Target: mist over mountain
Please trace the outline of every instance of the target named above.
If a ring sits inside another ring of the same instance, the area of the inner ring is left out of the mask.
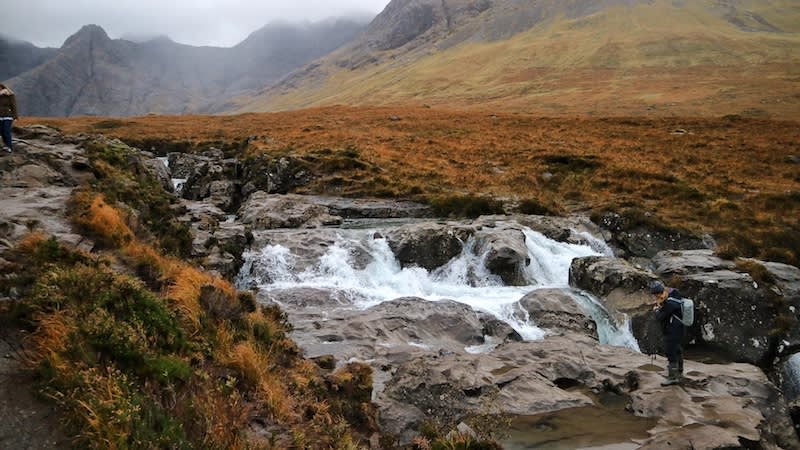
[[[22,41],[0,34],[0,80],[6,80],[33,68],[41,64],[46,60],[57,52],[57,49],[51,48],[40,48],[28,42]]]
[[[44,62],[8,81],[17,94],[21,114],[40,116],[111,115],[125,116],[152,113],[178,114],[219,112],[232,97],[264,88],[298,67],[324,55],[351,39],[364,29],[365,21],[341,19],[303,25],[271,24],[253,33],[237,46],[230,48],[189,46],[177,43],[164,36],[142,38],[141,42],[110,38],[100,26],[87,25],[66,40],[64,45]]]

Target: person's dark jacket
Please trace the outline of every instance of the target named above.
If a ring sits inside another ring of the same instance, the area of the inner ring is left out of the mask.
[[[0,89],[0,117],[10,117],[14,119],[18,119],[17,107],[16,100],[14,93],[9,88]]]
[[[669,297],[662,305],[656,313],[656,318],[660,324],[663,334],[666,339],[679,339],[683,338],[685,331],[685,327],[681,321],[682,317],[682,304],[680,300],[683,298],[676,289],[670,289]]]

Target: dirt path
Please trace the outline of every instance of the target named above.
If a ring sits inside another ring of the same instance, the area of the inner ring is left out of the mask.
[[[82,152],[75,143],[63,142],[57,134],[42,128],[33,138],[21,139],[16,142],[14,154],[0,156],[0,269],[6,262],[2,254],[32,230],[40,230],[64,242],[79,246],[86,244],[78,234],[73,233],[66,217],[66,204],[74,188],[91,175]],[[22,331],[6,323],[0,323],[0,449],[16,450],[63,449],[70,448],[69,440],[61,430],[58,414],[52,405],[34,395],[35,383],[32,373],[24,368],[22,346],[24,340]],[[16,293],[0,291],[0,303],[12,301]]]
[[[19,330],[4,328],[0,332],[0,448],[13,450],[65,449],[69,448],[69,441],[65,434],[61,432],[57,413],[53,407],[33,395],[34,381],[30,372],[23,369],[21,361]]]

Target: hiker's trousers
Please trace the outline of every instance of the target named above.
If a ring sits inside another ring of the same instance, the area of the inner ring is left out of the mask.
[[[665,340],[665,350],[667,358],[670,364],[676,366],[680,365],[683,359],[682,344],[682,338],[676,338],[666,337]]]
[[[9,148],[9,149],[13,149],[12,142],[12,128],[13,120],[7,119],[3,119],[5,120],[0,120],[0,134],[2,134],[2,138],[3,144]]]

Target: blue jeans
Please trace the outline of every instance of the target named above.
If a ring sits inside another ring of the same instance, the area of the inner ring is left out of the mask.
[[[13,149],[12,144],[12,128],[13,120],[1,120],[0,131],[2,134],[2,138],[3,142],[9,149]]]

